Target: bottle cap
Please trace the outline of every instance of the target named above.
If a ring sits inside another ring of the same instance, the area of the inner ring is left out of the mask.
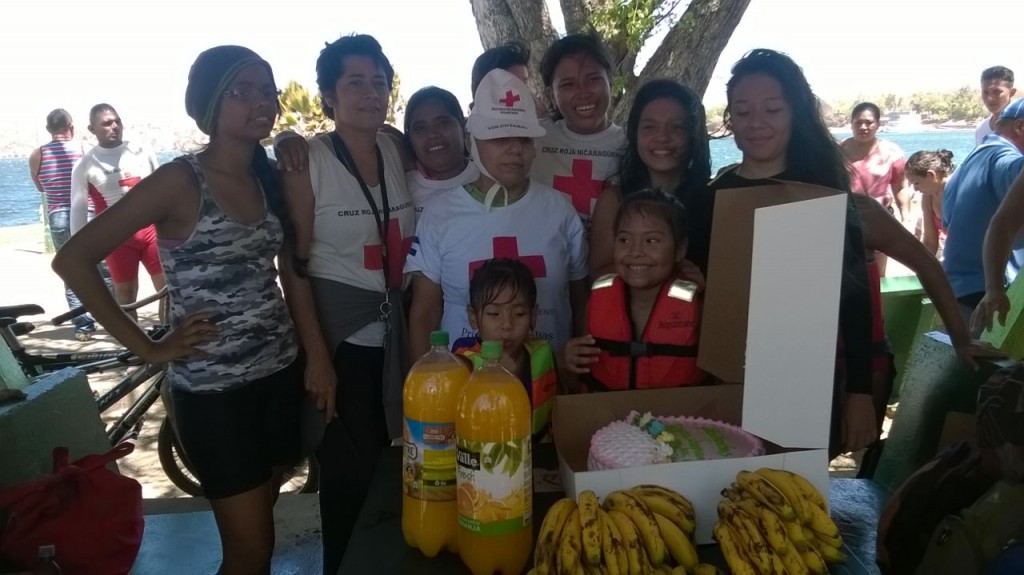
[[[483,341],[481,348],[481,354],[484,359],[500,359],[503,351],[503,345],[501,341],[492,340],[490,341]]]
[[[443,346],[447,347],[449,344],[449,336],[448,332],[440,330],[432,331],[429,336],[429,344],[432,346]]]

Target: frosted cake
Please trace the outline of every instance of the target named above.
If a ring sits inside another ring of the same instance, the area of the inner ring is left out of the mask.
[[[656,417],[649,413],[642,414],[634,411],[624,420],[613,422],[597,431],[592,438],[588,458],[588,470],[617,469],[662,463],[734,458],[760,455],[764,453],[763,444],[758,438],[735,426],[719,421],[696,417]]]

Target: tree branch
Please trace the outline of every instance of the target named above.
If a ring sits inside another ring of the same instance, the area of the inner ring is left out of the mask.
[[[485,50],[514,41],[523,42],[531,51],[529,67],[531,71],[539,70],[540,59],[543,55],[543,50],[559,37],[551,23],[551,18],[544,0],[470,0],[482,46]],[[543,94],[543,86],[539,74],[532,73],[529,82],[531,89],[537,94]]]
[[[703,96],[721,54],[749,4],[751,0],[692,0],[683,16],[675,23],[642,71],[633,88],[649,78],[666,77],[675,79],[685,84],[695,91],[698,96]],[[612,114],[613,120],[620,122],[627,116],[629,106],[633,99],[632,89],[627,89],[626,94],[619,101]]]

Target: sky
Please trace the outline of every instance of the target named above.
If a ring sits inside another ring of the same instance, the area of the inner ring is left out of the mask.
[[[118,109],[129,130],[134,123],[187,127],[193,125],[185,114],[183,100],[189,67],[201,50],[220,44],[239,44],[252,48],[272,64],[280,87],[292,79],[315,88],[315,60],[324,43],[355,31],[375,35],[402,78],[402,93],[407,99],[417,88],[433,84],[452,91],[465,106],[469,101],[469,71],[481,48],[469,0],[299,0],[238,2],[223,0],[161,2],[132,0],[51,0],[47,2],[8,0],[0,8],[0,21],[6,24],[0,39],[0,84],[10,115],[0,119],[0,130],[37,130],[42,141],[48,139],[42,128],[46,113],[59,106],[69,110],[83,130],[88,109],[97,102],[108,102]],[[752,47],[767,47],[787,52],[801,65],[817,94],[827,100],[851,100],[861,95],[955,89],[964,85],[977,86],[981,69],[998,64],[1015,69],[1024,88],[1024,48],[1020,31],[1024,23],[1024,0],[753,0],[722,55],[705,96],[706,105],[724,104],[724,88],[732,64]],[[556,0],[548,0],[555,27],[564,30]],[[641,54],[641,62],[654,50],[651,44]]]

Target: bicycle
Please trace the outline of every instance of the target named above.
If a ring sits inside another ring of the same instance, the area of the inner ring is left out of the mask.
[[[157,437],[157,450],[162,469],[174,485],[189,495],[202,497],[202,489],[175,433],[170,412],[172,407],[163,385],[166,375],[165,366],[146,363],[126,349],[94,352],[49,354],[34,354],[25,349],[18,338],[31,332],[35,327],[34,323],[18,321],[22,316],[40,315],[45,313],[41,306],[30,304],[14,306],[0,306],[0,338],[8,347],[26,375],[32,378],[65,368],[76,368],[90,375],[114,369],[129,368],[128,373],[111,389],[95,398],[101,414],[148,381],[145,390],[128,409],[106,428],[106,435],[113,446],[127,439],[138,439],[145,421],[145,415],[158,399],[164,398],[165,412]],[[314,458],[307,458],[286,475],[282,483],[301,493],[317,492],[318,487],[318,468]],[[125,311],[132,311],[159,299],[166,305],[166,288],[149,297],[129,305],[122,306]],[[53,318],[50,323],[58,325],[86,312],[82,306]],[[159,339],[168,332],[168,327],[162,325],[151,328],[148,333],[152,339]]]

